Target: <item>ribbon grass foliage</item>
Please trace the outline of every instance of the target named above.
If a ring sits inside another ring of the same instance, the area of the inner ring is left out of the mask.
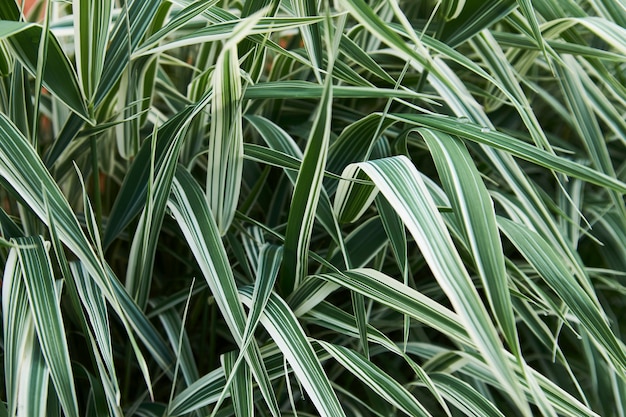
[[[102,0],[40,1],[5,0],[0,2],[0,252],[2,299],[0,415],[15,416],[431,416],[624,416],[626,405],[625,323],[626,265],[626,10],[616,1],[415,0]]]

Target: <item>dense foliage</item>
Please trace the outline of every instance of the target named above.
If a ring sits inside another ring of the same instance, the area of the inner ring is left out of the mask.
[[[367,416],[623,416],[626,408],[626,353],[623,342],[626,284],[626,7],[616,0],[334,0],[83,0],[38,2],[25,16],[22,0],[0,1],[0,160],[3,390],[0,416],[276,416],[280,415]]]

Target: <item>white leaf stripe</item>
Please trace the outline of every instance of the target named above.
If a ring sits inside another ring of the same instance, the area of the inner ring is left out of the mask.
[[[205,406],[215,403],[218,399],[226,381],[224,374],[224,369],[221,367],[212,371],[201,378],[180,393],[170,404],[168,411],[171,415],[179,415],[186,414]],[[279,347],[272,342],[261,348],[261,353],[271,381],[284,377],[284,357]],[[315,350],[316,354],[320,361],[326,360],[330,357],[322,348]],[[248,287],[245,291],[249,299],[252,293],[252,289]],[[227,392],[226,396],[230,396]]]
[[[529,368],[528,371],[531,372],[546,395],[551,404],[558,412],[572,417],[583,416],[587,416],[598,417],[598,415],[565,390],[538,372]],[[448,351],[448,355],[457,356],[457,360],[462,360],[464,365],[457,370],[463,375],[472,378],[476,378],[492,386],[499,386],[498,381],[494,377],[491,368],[481,360],[474,354],[460,351]],[[430,344],[410,342],[406,348],[407,352],[424,358],[428,360],[445,351],[443,348]],[[526,393],[527,399],[532,400],[532,397],[520,370],[516,369],[519,380]],[[515,361],[512,355],[510,360]]]
[[[288,293],[300,284],[307,271],[307,253],[317,206],[320,196],[330,138],[330,124],[332,112],[332,77],[328,74],[324,84],[324,91],[320,103],[318,112],[305,150],[301,168],[298,174],[291,202],[285,237],[285,253],[281,275],[280,287]]]
[[[284,301],[272,292],[261,318],[261,322],[283,354],[313,403],[321,415],[341,417],[345,415],[314,350],[299,324],[295,316]],[[240,290],[241,300],[250,306],[252,299],[248,288],[244,288]]]
[[[158,315],[161,322],[162,323],[174,352],[177,352],[177,358],[178,366],[182,372],[185,382],[189,385],[196,381],[199,377],[198,370],[191,347],[188,334],[183,325],[182,319],[178,315],[176,309],[170,308]],[[189,292],[185,290],[185,298],[189,297]]]
[[[139,54],[151,46],[157,44],[165,39],[175,31],[177,30],[187,22],[203,12],[207,9],[214,6],[220,0],[201,0],[199,1],[194,1],[187,5],[162,27],[147,39],[143,41],[141,47],[137,52]],[[193,35],[198,36],[197,31]]]
[[[207,171],[207,197],[221,234],[225,233],[233,218],[238,200],[243,166],[243,136],[241,122],[241,101],[242,89],[238,66],[236,45],[223,51],[218,60],[212,83],[214,95],[211,105],[212,118],[208,151],[209,159]]]
[[[451,375],[442,373],[433,373],[431,377],[437,388],[442,395],[458,408],[464,411],[468,415],[500,417],[505,417],[493,404],[488,401],[477,391],[470,385]]]
[[[323,60],[323,50],[322,46],[323,42],[320,29],[320,25],[312,24],[314,25],[306,26],[300,28],[301,35],[304,41],[304,45],[308,53],[316,77],[320,82],[321,76],[319,68],[321,68]],[[307,0],[295,0],[291,3],[298,18],[304,18],[310,16],[315,16],[319,14],[317,8],[319,3]]]
[[[421,252],[438,282],[459,315],[464,327],[487,362],[497,370],[496,376],[514,401],[526,415],[530,415],[528,404],[515,383],[511,364],[506,361],[504,354],[505,350],[486,310],[464,266],[433,200],[418,172],[408,158],[401,156],[354,164],[366,172],[401,218],[415,240]],[[352,169],[349,165],[346,170]]]
[[[312,275],[311,278],[321,279],[334,284],[329,288],[320,287],[317,291],[324,293],[330,293],[340,285],[363,295],[424,323],[428,323],[429,327],[437,329],[450,338],[469,347],[476,347],[461,323],[461,319],[457,314],[415,290],[390,277],[379,271],[364,268],[338,273]],[[298,314],[303,314],[314,306],[308,305],[306,310],[303,305],[298,305]],[[315,298],[312,293],[311,298]],[[318,303],[323,300],[318,299]]]
[[[382,397],[388,402],[401,410],[406,414],[413,417],[424,416],[431,416],[428,412],[405,388],[375,365],[360,355],[342,346],[334,345],[320,340],[317,341],[333,358],[375,392]]]
[[[607,187],[621,193],[626,194],[626,184],[619,180],[580,164],[561,157],[555,156],[503,133],[486,128],[470,123],[459,123],[458,119],[436,116],[429,116],[403,114],[390,116],[402,121],[412,122],[419,126],[423,126],[439,130],[446,133],[468,139],[498,149],[503,150],[515,156],[552,170],[601,186]]]
[[[440,177],[453,207],[453,213],[463,228],[463,235],[474,257],[479,274],[485,287],[492,310],[502,329],[510,348],[518,355],[520,350],[514,316],[510,296],[503,252],[495,217],[494,205],[469,153],[461,141],[441,132],[436,132],[425,129],[417,130],[424,138],[431,152]]]
[[[626,370],[626,354],[621,343],[617,339],[598,310],[595,303],[591,297],[566,268],[557,254],[540,235],[523,226],[504,218],[498,218],[499,224],[501,229],[518,249],[521,253],[576,316],[589,334],[593,336],[596,342],[605,348],[616,368],[620,369],[623,374]]]
[[[208,201],[221,234],[224,235],[233,219],[238,202],[242,178],[243,162],[242,98],[243,93],[237,53],[237,44],[249,34],[253,27],[261,18],[263,10],[243,20],[232,29],[222,51],[217,59],[216,66],[212,81],[213,99],[211,103],[211,121],[208,153],[209,157],[207,171],[206,192]]]
[[[230,369],[226,374],[230,374],[227,379],[222,396],[227,392],[230,386],[237,378],[241,378],[239,367],[246,365],[240,363],[249,345],[254,340],[254,333],[256,329],[274,286],[279,270],[282,257],[282,247],[264,244],[261,247],[258,259],[258,263],[254,268],[257,272],[252,298],[252,305],[242,337],[242,343],[239,354],[236,359],[229,362]]]
[[[18,256],[17,250],[11,250],[6,260],[2,281],[2,309],[4,356],[4,380],[6,392],[6,397],[9,415],[13,416],[17,411],[18,398],[20,382],[21,368],[24,352],[27,352],[27,343],[32,344],[34,329],[25,283],[22,277],[22,268]]]
[[[62,407],[67,416],[79,416],[78,405],[66,336],[55,288],[51,264],[41,237],[27,237],[15,239],[16,243],[30,247],[18,249],[18,256],[22,269],[32,313],[42,353],[50,370],[50,375]]]
[[[131,61],[129,56],[135,49],[145,34],[146,30],[152,21],[158,10],[161,3],[157,2],[135,0],[127,2],[116,22],[113,32],[110,36],[110,44],[107,50],[103,66],[103,70],[96,94],[94,98],[94,106],[99,105],[106,97],[120,79],[121,76]]]
[[[307,321],[312,320],[315,324],[355,337],[360,337],[360,330],[354,324],[356,320],[353,316],[327,302],[322,302],[312,310],[308,312],[305,318]],[[400,356],[404,359],[411,368],[415,371],[416,375],[435,397],[446,412],[450,417],[450,411],[428,374],[408,355],[382,333],[371,326],[367,325],[366,330],[368,340],[378,344],[388,351]]]
[[[197,31],[187,36],[179,37],[172,41],[163,43],[155,47],[150,47],[158,41],[157,34],[147,41],[147,45],[143,46],[133,53],[132,59],[147,55],[152,55],[173,49],[191,45],[201,44],[207,42],[212,42],[232,39],[237,25],[253,23],[248,30],[246,36],[263,34],[305,27],[320,21],[324,19],[320,17],[298,18],[283,18],[279,17],[265,18],[261,18],[256,14],[246,18],[216,23]]]
[[[25,347],[21,360],[22,364],[21,368],[20,389],[17,407],[19,415],[46,417],[48,415],[46,404],[48,398],[50,374],[49,370],[46,364],[37,340],[34,336],[34,330],[31,320],[30,327],[25,329],[29,336],[29,345]]]
[[[119,396],[115,367],[113,361],[113,352],[110,331],[110,325],[105,300],[99,288],[89,276],[83,264],[78,262],[71,262],[70,269],[84,309],[86,310],[89,320],[102,360],[106,367],[110,380]]]
[[[198,263],[236,343],[241,347],[243,340],[243,335],[246,323],[246,316],[237,295],[237,289],[232,271],[214,219],[199,185],[187,171],[179,168],[174,179],[168,205],[183,232]],[[246,359],[255,378],[260,387],[270,411],[275,415],[279,415],[278,406],[265,369],[261,360],[257,344],[254,339],[245,351]]]
[[[57,98],[64,103],[79,117],[84,121],[90,122],[87,106],[74,69],[56,37],[48,31],[46,45],[45,70],[38,75],[39,56],[38,52],[40,45],[44,28],[38,25],[30,25],[23,30],[14,31],[8,39],[15,56],[31,74],[41,76],[42,83]]]
[[[98,86],[104,63],[105,51],[108,40],[108,33],[110,25],[113,5],[111,0],[94,1],[90,0],[74,0],[73,4],[76,47],[75,47],[78,72],[78,77],[81,82],[87,100],[91,101]]]
[[[222,361],[226,376],[234,372],[235,377],[230,388],[231,396],[235,412],[235,416],[240,417],[253,416],[254,413],[252,377],[248,365],[244,362],[234,367],[236,362],[236,353],[231,351],[222,356]],[[217,407],[213,410],[213,416],[217,411]],[[227,385],[225,389],[229,388]]]
[[[146,346],[152,353],[154,358],[166,372],[173,361],[171,353],[164,345],[158,334],[121,287],[117,278],[107,266],[102,264],[82,230],[69,204],[46,168],[22,135],[4,115],[0,112],[0,166],[0,174],[11,186],[25,202],[28,206],[44,223],[49,225],[48,212],[54,217],[55,227],[58,232],[59,239],[84,263],[86,268],[124,324],[132,344],[136,344],[131,329],[135,330]],[[136,348],[137,359],[142,363],[144,355]],[[44,202],[44,192],[46,197]]]
[[[295,163],[298,171],[300,169],[303,157],[302,152],[293,139],[282,129],[267,119],[257,116],[252,116],[246,118],[259,132],[269,148],[248,144],[244,144],[245,157],[249,157],[251,153],[258,156],[271,156],[272,159],[279,158],[276,162],[280,166],[284,168],[291,166]],[[320,222],[339,247],[342,247],[340,232],[338,228],[337,222],[332,212],[331,203],[325,188],[322,188],[319,198],[317,211],[315,214],[316,220]],[[285,169],[285,172],[292,184],[296,185],[298,173]],[[332,175],[340,179],[340,177],[324,171],[324,175]],[[288,165],[281,163],[285,161]]]

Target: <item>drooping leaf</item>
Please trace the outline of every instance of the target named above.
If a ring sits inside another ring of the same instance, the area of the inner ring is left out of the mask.
[[[56,37],[50,31],[47,35],[47,52],[42,81],[44,86],[57,98],[71,109],[77,115],[87,122],[91,121],[85,98],[72,65]],[[40,40],[42,39],[42,27],[38,25],[14,22],[7,22],[6,36],[10,33],[8,41],[17,58],[31,74],[37,74],[37,70]]]

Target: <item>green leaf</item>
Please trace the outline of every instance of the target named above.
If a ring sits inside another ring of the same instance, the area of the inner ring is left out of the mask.
[[[316,210],[323,185],[323,178],[330,139],[330,124],[332,113],[332,103],[333,93],[331,72],[332,65],[325,80],[323,93],[313,127],[309,136],[303,159],[301,168],[298,174],[290,207],[285,238],[285,252],[279,285],[283,293],[288,294],[299,285],[307,272],[308,266],[307,252],[310,241]]]
[[[47,52],[42,81],[44,86],[57,98],[85,121],[91,122],[84,95],[79,85],[77,77],[72,65],[55,36],[51,33],[47,33]],[[17,22],[7,22],[7,26],[13,33],[9,36],[8,41],[17,58],[32,75],[37,74],[37,70],[40,42],[42,38],[42,27],[38,25],[21,23],[25,27],[20,30],[16,29]]]
[[[609,327],[598,305],[576,279],[569,272],[558,255],[540,235],[526,227],[504,218],[499,218],[498,222],[501,229],[521,253],[577,318],[585,329],[593,338],[598,345],[603,347],[614,365],[623,375],[626,368],[626,354],[621,343],[617,339]]]
[[[103,247],[107,248],[141,211],[145,204],[150,172],[153,141],[148,137],[135,157],[125,177],[120,190],[111,210],[108,223],[103,235]],[[166,151],[174,140],[189,122],[194,109],[192,107],[188,107],[170,119],[159,128],[158,132],[161,140],[156,141],[154,169],[158,171],[162,165]]]
[[[230,352],[222,356],[223,367],[226,376],[230,378],[230,374],[234,372],[234,381],[230,386],[231,395],[236,417],[242,417],[249,416],[254,414],[253,394],[252,377],[249,368],[245,362],[235,367],[236,357],[235,352]],[[218,409],[214,408],[214,413]]]
[[[105,364],[108,375],[101,375],[102,379],[108,377],[112,383],[115,390],[119,396],[119,389],[117,386],[117,381],[110,330],[110,324],[104,296],[96,284],[89,276],[83,264],[76,262],[71,262],[70,266],[74,281],[76,285],[83,307],[87,311],[87,316],[103,362]]]
[[[501,20],[513,10],[516,6],[516,0],[465,0],[462,11],[455,13],[456,17],[444,23],[438,38],[450,46],[455,47],[463,43],[485,28]]]
[[[432,373],[431,377],[436,387],[441,394],[459,409],[463,411],[466,415],[492,416],[495,417],[504,417],[504,415],[490,402],[470,385],[451,375],[442,373]]]
[[[17,250],[30,305],[37,335],[43,356],[50,371],[50,375],[56,392],[65,414],[69,416],[79,416],[78,405],[66,336],[66,332],[62,318],[55,286],[51,262],[41,238],[26,237],[15,239],[16,244],[27,246]]]
[[[9,415],[14,416],[17,411],[21,379],[22,353],[33,350],[34,328],[25,282],[22,278],[22,269],[17,250],[13,250],[9,252],[3,274],[2,299],[3,335],[4,349],[4,379]]]
[[[346,416],[316,355],[314,350],[299,324],[295,316],[284,301],[272,292],[260,321],[279,348],[308,395],[308,399],[314,404],[320,415]],[[243,302],[250,306],[251,296],[249,289],[243,288],[239,291]]]
[[[322,32],[319,24],[313,24],[313,25],[302,27],[300,30],[303,41],[311,62],[313,70],[317,79],[321,83],[322,78],[319,69],[322,65],[323,59],[323,39]],[[306,17],[319,15],[317,2],[309,0],[292,0],[292,6],[296,15],[301,18]]]
[[[120,79],[130,62],[130,55],[143,37],[150,23],[159,9],[161,2],[147,2],[140,0],[130,0],[125,2],[120,15],[117,19],[112,31],[103,66],[103,70],[93,102],[94,108],[103,103],[115,86],[119,84]],[[52,147],[48,150],[45,160],[47,166],[52,166],[65,151],[84,125],[84,120],[71,116],[61,130]]]
[[[451,238],[421,177],[411,162],[405,157],[401,156],[354,164],[369,176],[396,211],[415,240],[437,281],[458,313],[464,326],[486,361],[497,371],[497,377],[513,400],[525,413],[529,414],[528,406],[515,381],[511,364],[506,361],[502,345],[489,316],[452,242]],[[350,192],[350,185],[340,184],[337,194],[337,199],[345,199]],[[351,166],[347,166],[346,171],[350,170]]]
[[[301,27],[306,27],[322,20],[321,16],[295,18],[283,17],[262,18],[258,11],[256,14],[242,19],[238,19],[231,15],[232,19],[228,21],[221,21],[185,36],[182,36],[170,42],[166,42],[152,48],[151,45],[158,42],[157,35],[147,41],[147,45],[143,46],[134,53],[133,58],[149,55],[153,55],[162,52],[186,46],[199,44],[223,40],[231,40],[234,33],[244,26],[248,26],[246,33],[243,37],[239,38],[238,42],[247,36],[269,33],[276,31],[293,29]]]
[[[213,75],[212,84],[214,95],[211,105],[211,123],[209,140],[206,191],[207,198],[221,235],[225,234],[231,223],[238,203],[243,167],[242,94],[242,88],[237,53],[237,44],[248,32],[250,28],[260,16],[255,19],[245,20],[233,30],[233,36],[224,47],[216,63],[216,69]]]
[[[172,212],[188,242],[191,250],[199,265],[232,335],[238,345],[242,346],[243,336],[246,323],[246,316],[237,295],[237,289],[224,247],[221,241],[217,226],[204,196],[197,183],[186,170],[178,168],[172,187],[172,193],[168,202],[168,207]],[[272,413],[278,415],[278,408],[266,371],[260,358],[257,344],[253,341],[245,351],[246,359],[255,378]]]
[[[88,101],[91,101],[94,96],[102,74],[109,31],[111,23],[112,0],[107,0],[95,2],[88,0],[74,0],[73,5],[74,17],[76,58],[78,70],[78,76]]]
[[[415,417],[420,416],[430,416],[431,414],[419,403],[415,397],[393,378],[387,374],[381,369],[359,354],[342,346],[335,345],[322,341],[316,341],[336,360],[356,377],[375,392],[395,407],[404,412],[406,415]]]
[[[91,243],[82,230],[75,215],[61,191],[31,146],[17,129],[1,112],[0,115],[0,174],[29,209],[47,225],[53,220],[60,240],[84,263],[86,268],[124,324],[140,364],[145,362],[132,334],[133,328],[144,341],[148,341],[147,348],[152,351],[157,362],[166,370],[171,362],[167,348],[163,349],[163,345],[159,337],[149,325],[145,317],[139,312],[107,265],[102,263]]]
[[[463,237],[473,256],[475,264],[486,291],[491,309],[501,328],[509,346],[516,355],[520,354],[518,337],[508,285],[502,246],[498,231],[494,209],[494,204],[469,153],[461,141],[441,132],[421,129],[417,130],[424,138],[430,149],[444,188],[450,200],[456,220],[462,225]]]
[[[424,126],[479,143],[508,152],[512,155],[550,169],[585,181],[612,189],[623,194],[626,193],[626,184],[616,179],[594,170],[584,165],[551,154],[501,132],[486,127],[482,127],[466,121],[459,123],[457,119],[446,117],[434,116],[408,115],[393,115],[399,120],[414,123],[419,126]]]
[[[272,81],[259,83],[248,87],[245,93],[245,98],[252,99],[284,98],[303,99],[309,98],[318,99],[322,97],[324,90],[324,86],[306,81],[294,80],[292,81]],[[340,85],[334,85],[332,88],[334,98],[399,98],[431,100],[434,96],[409,91],[386,88]]]
[[[249,371],[245,362],[242,364],[243,353],[254,340],[254,334],[272,291],[278,274],[282,258],[282,247],[274,246],[267,244],[263,244],[258,255],[258,264],[255,266],[256,276],[254,288],[252,296],[252,307],[248,316],[242,339],[242,347],[239,354],[236,358],[225,357],[223,366],[227,375],[227,379],[222,396],[226,393],[229,388],[234,385],[234,391],[243,390],[244,396],[247,391],[245,376]],[[248,403],[248,398],[241,398],[241,404],[238,403],[240,400],[234,396],[235,410],[239,409],[239,415],[250,415],[243,412],[244,405]],[[239,382],[240,387],[235,386]]]
[[[307,321],[324,327],[336,332],[354,337],[361,337],[359,329],[354,326],[355,318],[347,313],[327,302],[322,302],[306,314],[303,318]],[[429,390],[438,401],[449,417],[450,411],[439,392],[435,387],[428,374],[407,355],[404,350],[390,340],[378,330],[369,325],[366,328],[368,340],[379,345],[387,351],[402,357],[415,372],[416,376]]]
[[[368,269],[357,269],[338,273],[318,274],[310,276],[309,280],[323,280],[332,283],[318,288],[319,295],[309,290],[309,300],[294,306],[294,310],[298,315],[302,315],[320,303],[327,295],[335,290],[340,286],[362,294],[367,297],[427,325],[432,328],[437,330],[456,342],[469,346],[474,346],[457,314],[419,292],[390,277],[379,271]]]
[[[150,162],[151,171],[149,179],[147,201],[131,245],[129,264],[127,269],[126,286],[130,294],[141,308],[145,308],[148,301],[153,275],[152,274],[158,239],[158,234],[161,228],[172,183],[175,173],[183,135],[186,131],[186,127],[178,131],[166,151],[158,171],[154,171],[155,160],[154,153],[157,147],[154,143],[159,139],[156,131],[153,135],[153,153]]]

